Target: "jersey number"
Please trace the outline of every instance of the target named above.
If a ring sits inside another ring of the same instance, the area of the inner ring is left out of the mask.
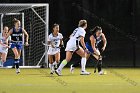
[[[17,41],[19,41],[19,37],[16,37]]]
[[[73,31],[72,36],[74,36],[77,32],[79,30],[74,30],[74,33]]]

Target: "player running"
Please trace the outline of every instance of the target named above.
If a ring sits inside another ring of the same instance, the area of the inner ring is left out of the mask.
[[[9,46],[8,45],[8,39],[6,39],[8,31],[9,28],[6,26],[5,26],[3,31],[2,34],[2,38],[0,40],[0,59],[1,63],[0,61],[0,67],[3,67],[3,63],[6,62],[7,55]]]
[[[55,70],[56,68],[57,70],[57,64],[59,63],[60,59],[60,47],[63,46],[63,42],[62,38],[63,40],[63,36],[60,32],[59,34],[59,25],[58,24],[54,24],[53,26],[53,30],[51,34],[49,36],[48,41],[48,45],[50,45],[48,51],[49,65],[49,69],[50,67],[51,73],[49,74],[53,74]],[[55,59],[56,60],[53,59],[54,57]]]
[[[21,55],[21,51],[23,46],[22,44],[23,40],[22,41],[23,35],[24,33],[26,37],[25,47],[26,46],[30,45],[28,43],[29,36],[25,29],[21,27],[21,25],[20,20],[19,20],[15,18],[14,17],[13,23],[14,21],[14,27],[11,29],[10,30],[8,34],[9,37],[11,34],[11,41],[12,45],[11,43],[11,48],[14,53],[15,57],[14,61],[14,65],[16,69],[16,72],[17,74],[20,73],[19,64],[19,60]]]
[[[101,50],[102,53],[104,50],[105,50],[107,42],[105,35],[102,33],[102,28],[98,26],[94,27],[96,28],[92,28],[94,29],[92,30],[89,38],[87,42],[86,41],[86,45],[87,49],[91,52],[89,54],[88,52],[86,59],[87,57],[87,61],[90,56],[91,55],[95,57],[97,61],[98,60],[99,60],[97,64],[98,71],[99,75],[103,75],[104,73],[102,70],[102,58],[101,54],[99,50],[99,44],[102,40],[103,42],[103,46]],[[73,73],[75,65],[76,64],[72,65],[71,64],[70,72]]]
[[[88,51],[85,45],[84,38],[86,33],[85,30],[87,27],[87,21],[85,20],[80,20],[78,26],[79,27],[75,29],[71,35],[69,41],[67,43],[65,51],[66,51],[66,59],[64,59],[61,63],[59,67],[55,72],[59,77],[61,74],[61,72],[63,68],[71,59],[74,52],[75,52],[82,57],[81,60],[81,75],[89,75],[90,73],[91,72],[87,72],[85,69],[86,63],[86,52],[88,52]],[[82,46],[81,48],[79,44],[80,44],[80,42]]]

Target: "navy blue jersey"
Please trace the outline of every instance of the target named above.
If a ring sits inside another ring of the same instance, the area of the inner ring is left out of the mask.
[[[17,32],[14,26],[13,28],[13,31],[11,35],[11,40],[14,41],[22,41],[22,36],[23,32],[21,26]]]
[[[98,37],[94,34],[93,36],[95,40],[96,39],[95,46],[97,49],[99,44],[102,40],[102,36]],[[90,36],[86,43],[91,46]],[[92,35],[93,34],[89,35],[92,36]]]

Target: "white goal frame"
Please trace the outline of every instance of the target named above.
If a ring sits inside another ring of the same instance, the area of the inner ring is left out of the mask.
[[[30,4],[24,3],[20,4],[22,3],[18,3],[14,4],[0,4],[0,6],[9,7],[7,6],[11,7],[10,6],[14,7],[19,6],[24,7],[26,8],[14,10],[9,13],[10,12],[5,13],[1,13],[0,11],[1,17],[1,33],[3,30],[3,21],[2,20],[4,15],[22,15],[22,26],[24,29],[24,13],[18,12],[23,10],[26,9],[31,9],[38,17],[46,26],[45,29],[45,43],[47,43],[49,27],[49,4],[47,3],[43,3],[39,4],[31,3]],[[46,16],[44,21],[43,18],[42,19],[40,15],[38,15],[38,14],[34,9],[34,7],[40,7],[41,6],[45,6],[46,10]],[[25,57],[24,46],[22,52],[23,58],[22,56],[23,62],[23,66],[25,66]],[[45,54],[45,62],[48,68],[48,56],[49,55]],[[45,50],[49,49],[47,48],[49,47],[45,46]],[[23,37],[23,45],[24,43],[24,35]],[[39,63],[35,66],[39,66],[40,61]],[[9,11],[8,9],[7,11]]]

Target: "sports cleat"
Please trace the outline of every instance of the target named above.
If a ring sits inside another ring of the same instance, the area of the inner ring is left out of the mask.
[[[72,73],[73,75],[74,71],[73,63],[70,67],[70,73]]]
[[[16,72],[16,74],[19,74],[21,72]]]
[[[98,72],[99,75],[103,75],[108,74],[104,71],[102,71]]]
[[[55,70],[55,73],[59,76],[61,76],[62,75],[60,70]]]
[[[49,73],[52,75],[55,73],[51,72]]]
[[[50,74],[53,75],[55,71],[51,71]]]
[[[20,69],[18,69],[20,68],[16,69],[16,74],[19,74],[20,73]]]
[[[79,75],[90,75],[92,73],[85,71],[81,71],[81,74]]]

